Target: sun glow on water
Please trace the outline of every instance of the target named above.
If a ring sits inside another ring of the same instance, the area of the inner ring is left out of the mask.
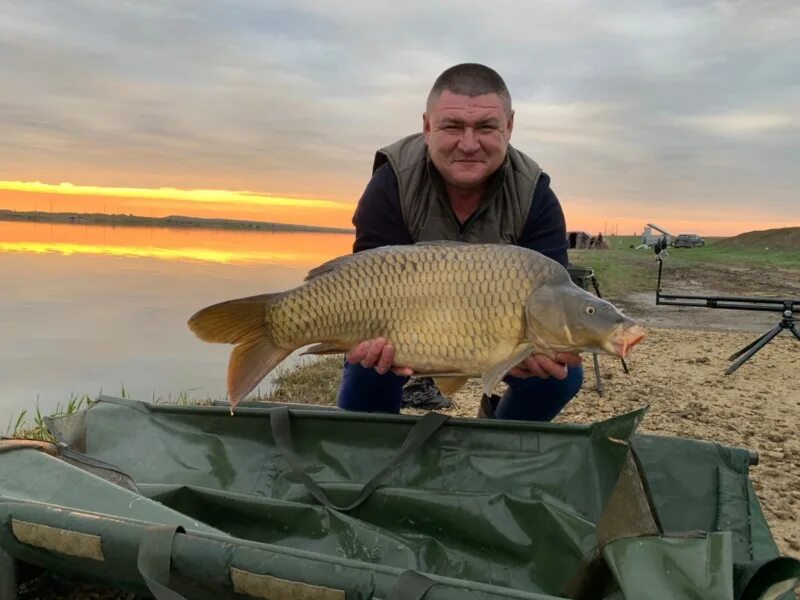
[[[98,225],[44,224],[25,222],[0,222],[0,254],[9,253],[33,255],[100,256],[211,263],[226,265],[269,264],[304,267],[315,266],[336,256],[349,253],[352,247],[352,235],[305,232],[264,232],[136,227],[114,227]]]
[[[226,264],[243,263],[271,263],[294,264],[303,257],[299,254],[290,252],[210,249],[199,247],[178,247],[172,248],[145,246],[82,244],[58,242],[42,242],[25,241],[21,242],[0,242],[0,252],[19,252],[33,254],[57,253],[65,256],[80,255],[100,255],[135,258],[152,258],[166,260],[200,261]]]

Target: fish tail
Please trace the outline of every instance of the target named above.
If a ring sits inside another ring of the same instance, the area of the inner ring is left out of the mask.
[[[253,390],[263,378],[293,351],[277,346],[274,342],[268,317],[268,308],[278,302],[283,293],[254,296],[228,301],[210,306],[195,313],[188,322],[189,327],[200,340],[215,343],[228,343],[236,345],[230,356],[227,377],[227,390],[232,409]]]

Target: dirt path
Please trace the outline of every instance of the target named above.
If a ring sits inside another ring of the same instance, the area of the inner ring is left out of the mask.
[[[800,343],[786,330],[730,376],[723,373],[729,365],[728,356],[777,323],[780,316],[776,313],[656,306],[653,294],[635,294],[618,303],[648,329],[648,337],[628,359],[630,373],[625,375],[618,360],[601,356],[601,371],[605,394],[602,398],[597,394],[591,364],[588,360],[584,388],[556,421],[594,422],[647,405],[651,407],[639,431],[708,440],[758,451],[761,462],[750,472],[774,536],[782,552],[800,559],[800,352]],[[682,293],[800,296],[800,271],[786,272],[723,268],[703,271],[701,278],[685,272],[671,288]],[[454,407],[444,412],[461,416],[475,416],[481,391],[478,382],[473,381],[455,397]]]

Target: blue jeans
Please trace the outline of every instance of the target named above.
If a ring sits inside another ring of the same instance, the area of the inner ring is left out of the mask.
[[[510,376],[503,378],[509,387],[501,399],[495,412],[495,417],[499,419],[538,421],[551,421],[579,391],[583,382],[583,367],[569,367],[566,379],[558,380],[554,378],[544,379],[532,377],[522,379]],[[402,389],[408,378],[395,375],[390,372],[380,376],[373,368],[366,369],[357,364],[351,365],[345,361],[342,380],[337,403],[340,408],[353,411],[370,412],[399,413],[402,405]]]

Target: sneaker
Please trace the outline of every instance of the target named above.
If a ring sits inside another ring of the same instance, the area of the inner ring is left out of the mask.
[[[403,396],[402,403],[404,407],[409,407],[421,409],[428,409],[432,410],[448,408],[452,406],[452,402],[441,394],[435,384],[432,378],[411,378],[407,384],[403,387]]]

